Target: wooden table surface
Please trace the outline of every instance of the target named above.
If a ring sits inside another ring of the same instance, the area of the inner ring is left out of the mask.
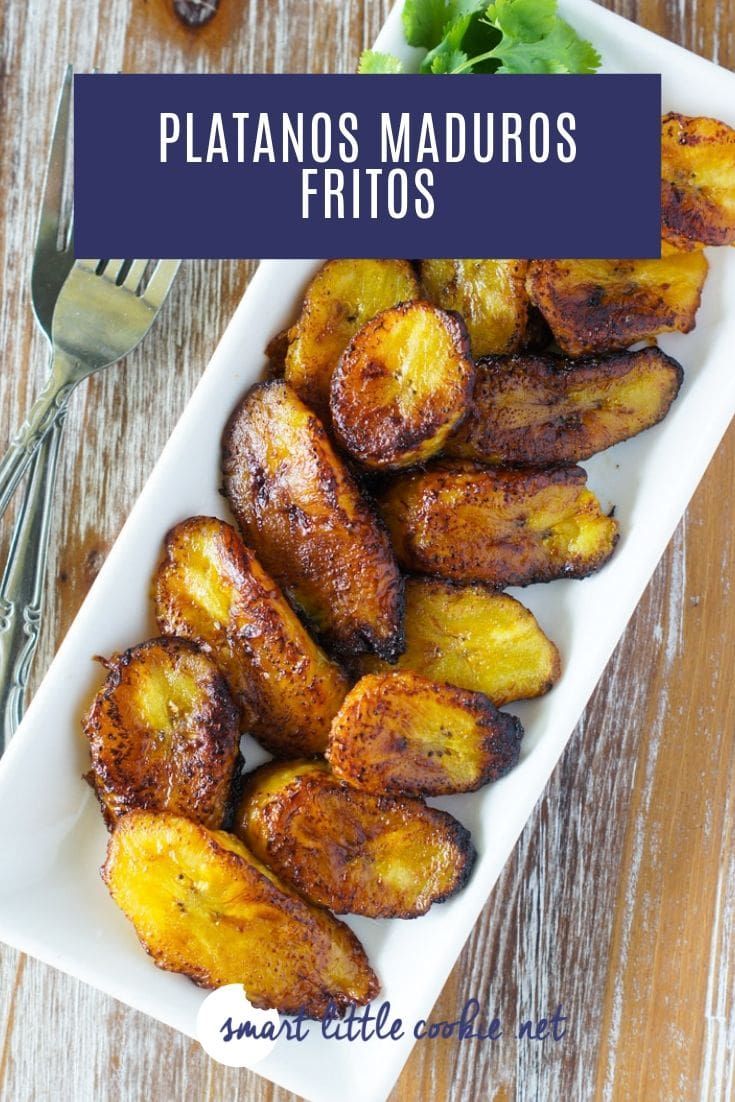
[[[471,993],[507,1018],[564,1006],[569,1031],[561,1043],[436,1043],[416,1048],[392,1096],[392,1102],[638,1100],[711,1102],[731,1098],[735,1079],[734,926],[735,914],[735,715],[732,680],[735,652],[735,603],[729,590],[734,568],[735,425],[710,467],[437,1004],[436,1014],[450,1017]],[[196,34],[183,29],[170,12],[170,0],[28,0],[2,6],[0,173],[6,211],[0,231],[2,386],[0,446],[30,404],[43,374],[42,343],[33,327],[28,292],[29,261],[55,98],[65,62],[112,71],[352,71],[385,17],[387,5],[377,0],[223,0],[216,21]],[[44,629],[32,681],[37,685],[175,424],[253,271],[243,262],[188,263],[154,336],[120,368],[88,382],[74,397],[64,442]],[[213,1063],[196,1043],[34,960],[0,946],[0,1098],[9,1102],[173,1102],[285,1102],[290,1096],[251,1073]],[[725,66],[735,66],[735,1],[619,0],[611,8]],[[3,556],[11,525],[2,524]]]

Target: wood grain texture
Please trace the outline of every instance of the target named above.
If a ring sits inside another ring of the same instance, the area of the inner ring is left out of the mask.
[[[561,1042],[439,1042],[415,1048],[391,1101],[565,1102],[648,1100],[722,1102],[732,1097],[735,1078],[735,1012],[732,971],[735,924],[735,709],[731,688],[735,635],[733,519],[735,510],[723,488],[735,485],[735,431],[729,431],[435,1008],[435,1017],[452,1017],[470,993],[507,1021],[551,1012],[561,1002],[569,1020]],[[27,279],[53,104],[67,58],[80,69],[194,71],[351,71],[361,48],[373,39],[388,9],[385,2],[326,0],[223,0],[219,17],[200,33],[186,32],[169,12],[169,0],[29,0],[3,8],[0,113],[0,183],[7,207],[0,233],[0,335],[3,351],[0,444],[20,420],[43,376],[42,344],[32,324]],[[123,365],[87,383],[73,399],[63,451],[46,618],[33,676],[37,685],[180,414],[253,270],[248,263],[187,264],[154,335]],[[254,1075],[213,1064],[195,1043],[32,959],[0,946],[0,1098],[13,1102],[139,1102],[254,1102],[284,1102],[291,1097]],[[622,14],[724,65],[735,66],[735,1],[624,0],[609,5]],[[6,519],[0,533],[0,553],[4,554],[10,526]]]

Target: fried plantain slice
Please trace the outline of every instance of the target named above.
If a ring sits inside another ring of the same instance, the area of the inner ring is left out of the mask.
[[[314,277],[307,288],[300,316],[296,323],[289,331],[289,344],[285,361],[285,378],[303,400],[325,420],[329,415],[329,398],[331,377],[340,356],[355,333],[369,320],[382,311],[399,303],[419,297],[419,284],[413,268],[408,261],[392,259],[340,259],[329,260]]]
[[[235,830],[260,859],[311,901],[325,905],[337,913],[353,913],[373,917],[412,918],[425,913],[433,903],[444,901],[465,886],[476,856],[468,831],[448,813],[427,807],[422,801],[405,797],[376,796],[342,785],[321,761],[269,764],[251,773],[246,781]]]
[[[514,701],[541,696],[551,689],[561,674],[559,650],[544,633],[531,612],[517,600],[505,594],[496,593],[482,584],[460,585],[435,578],[412,577],[406,580],[406,650],[393,668],[371,656],[363,656],[357,664],[362,672],[387,672],[391,669],[412,670],[436,682],[445,682],[473,692],[483,693],[498,707]]]
[[[268,359],[267,377],[271,378],[282,377],[285,371],[286,357],[289,345],[289,329],[285,328],[274,335],[269,341],[265,349],[265,353]]]
[[[518,761],[523,730],[518,718],[498,711],[486,695],[430,680],[408,669],[364,676],[351,690],[332,724],[327,759],[335,776],[355,788],[378,795],[438,796],[473,791],[507,773]]]
[[[536,466],[579,461],[629,438],[660,422],[666,415],[684,379],[681,365],[654,346],[635,351],[613,354],[606,357],[572,360],[550,355],[520,355],[492,358],[478,363],[472,407],[468,417],[448,442],[444,454],[486,462]]]
[[[484,582],[496,588],[567,578],[583,578],[599,569],[610,557],[617,541],[618,525],[612,517],[604,515],[594,494],[586,486],[586,473],[581,467],[554,467],[541,470],[490,468],[458,459],[435,464],[422,471],[398,476],[382,497],[381,506],[399,562],[410,571],[437,575],[458,582]]]
[[[193,639],[211,652],[243,711],[243,725],[273,754],[295,757],[324,752],[331,723],[350,685],[345,674],[315,643],[279,589],[231,526],[213,517],[192,517],[173,528],[165,539],[165,557],[154,577],[153,594],[159,628],[165,633]]]
[[[621,349],[660,333],[678,331],[685,333],[693,329],[708,268],[707,260],[701,251],[673,253],[660,259],[636,260],[547,260],[530,262],[527,285],[530,298],[541,310],[563,352],[575,356]]]
[[[662,120],[662,231],[665,238],[681,248],[729,245],[735,244],[735,130],[724,123],[708,117],[691,117],[669,112]]]
[[[340,444],[364,465],[373,469],[388,469],[409,466],[434,456],[469,408],[475,372],[462,319],[420,300],[388,309],[366,323],[351,340],[332,375],[330,404],[333,429]]]
[[[422,260],[420,267],[422,287],[427,298],[441,308],[459,312],[465,321],[470,338],[472,354],[475,358],[487,355],[509,353],[520,349],[524,343],[528,321],[529,302],[525,284],[528,262],[524,260],[450,259]]]
[[[535,306],[529,306],[528,323],[520,351],[531,353],[542,352],[546,351],[553,342],[553,335],[548,324],[540,310]]]
[[[220,827],[227,817],[241,760],[239,752],[239,714],[225,681],[214,662],[193,643],[179,638],[152,639],[106,661],[107,677],[103,688],[98,692],[82,725],[90,745],[92,769],[88,777],[96,792],[108,827],[132,809],[166,810],[187,815],[211,827]]]
[[[112,835],[102,875],[115,902],[132,922],[141,942],[159,968],[184,974],[202,987],[213,988],[233,983],[243,984],[247,997],[256,1007],[319,1018],[327,1011],[330,1001],[340,1010],[351,1003],[366,1004],[379,992],[379,983],[357,938],[346,925],[294,893],[252,855],[239,839],[220,831],[211,831],[183,817],[139,811],[123,817]]]
[[[402,618],[403,584],[387,535],[332,446],[319,420],[286,383],[276,380],[252,388],[230,417],[223,438],[224,489],[244,537],[262,563],[330,644],[345,655],[371,650],[390,660],[398,655],[403,647]]]

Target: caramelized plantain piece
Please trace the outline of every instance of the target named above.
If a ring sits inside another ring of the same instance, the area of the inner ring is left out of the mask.
[[[212,831],[176,815],[138,811],[122,819],[111,837],[102,876],[115,902],[132,922],[141,942],[159,968],[185,974],[199,986],[211,988],[239,982],[254,1006],[318,1018],[326,1012],[331,1000],[341,1010],[351,1003],[366,1004],[377,994],[380,987],[359,941],[347,926],[295,894],[253,856],[238,838],[220,831]]]
[[[530,262],[527,284],[532,301],[540,308],[562,351],[575,356],[625,348],[640,340],[671,331],[689,332],[693,329],[709,264],[701,251],[674,253],[660,259],[636,260],[547,260]]]
[[[602,358],[570,360],[550,355],[520,355],[487,359],[479,363],[471,413],[445,447],[445,454],[484,462],[539,466],[583,460],[658,423],[665,417],[684,379],[681,365],[654,346],[633,352],[623,352]]]
[[[327,759],[335,776],[351,786],[378,795],[438,796],[473,791],[505,774],[517,763],[524,728],[516,717],[498,711],[486,695],[430,680],[408,669],[364,676],[352,689],[332,724]]]
[[[433,903],[444,901],[464,887],[476,856],[468,831],[448,813],[427,807],[421,800],[372,795],[341,784],[330,772],[325,762],[269,763],[247,777],[235,830],[259,858],[308,899],[341,914],[348,912],[373,917],[411,918],[425,913]]]
[[[661,256],[664,258],[671,256],[678,255],[682,252],[688,252],[696,250],[698,247],[692,244],[688,244],[681,238],[675,245],[672,240],[662,236],[661,245]]]
[[[166,537],[166,555],[154,578],[154,600],[159,627],[164,633],[188,637],[210,650],[243,710],[244,726],[272,753],[291,757],[320,753],[325,749],[331,721],[350,686],[343,671],[318,648],[280,591],[230,525],[211,517],[192,517],[176,526]]]
[[[224,679],[210,657],[187,639],[164,638],[145,642],[105,662],[108,674],[104,685],[95,698],[83,724],[90,746],[93,767],[88,777],[98,797],[108,828],[121,816],[134,809],[166,810],[187,815],[211,827],[220,827],[227,817],[241,760],[239,752],[239,715]]]
[[[454,427],[462,420],[468,408],[474,380],[474,365],[469,356],[467,333],[460,318],[419,300],[386,310],[365,324],[351,340],[333,374],[331,388],[331,412],[333,428],[340,444],[369,469],[387,469],[404,467],[426,460],[437,453]]]
[[[280,331],[273,337],[270,340],[266,346],[265,353],[268,359],[267,377],[271,378],[282,377],[285,371],[286,357],[289,345],[289,329],[287,328]]]
[[[413,268],[406,260],[384,259],[335,259],[327,262],[313,278],[306,291],[300,317],[289,331],[289,345],[285,362],[285,378],[305,403],[326,419],[329,414],[329,395],[331,378],[340,356],[353,336],[366,322],[385,309],[419,297],[419,285]]]
[[[406,580],[406,608],[405,615],[406,649],[393,669],[414,671],[437,682],[445,682],[473,692],[484,693],[498,707],[513,701],[541,696],[551,689],[561,673],[559,650],[546,636],[529,610],[508,594],[499,594],[480,584],[462,586],[434,578],[413,577]],[[392,667],[371,656],[358,660],[361,672],[388,672]]]
[[[664,238],[684,249],[712,245],[735,245],[735,130],[724,123],[708,117],[690,117],[670,112],[662,118],[662,230]]]
[[[580,467],[554,467],[541,470],[490,468],[459,460],[436,464],[418,472],[398,476],[382,497],[382,509],[400,564],[413,572],[433,574],[459,582],[484,582],[497,588],[565,578],[582,578],[599,569],[611,557],[618,535],[618,522],[602,513],[598,500],[586,486],[586,472]]]
[[[422,260],[420,269],[423,291],[429,300],[445,310],[456,310],[462,315],[469,333],[473,357],[513,352],[522,347],[526,333],[529,305],[525,284],[528,262],[524,260],[450,259]]]
[[[251,389],[228,420],[223,439],[224,489],[247,544],[329,643],[342,653],[353,654],[371,649],[389,660],[397,656],[403,648],[402,619],[403,586],[389,539],[331,444],[318,418],[309,410],[286,383],[272,380]]]
[[[553,342],[553,335],[549,326],[540,310],[535,306],[529,306],[528,323],[522,345],[521,351],[533,353],[546,351]]]

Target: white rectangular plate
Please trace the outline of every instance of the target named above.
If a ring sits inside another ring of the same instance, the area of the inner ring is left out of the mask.
[[[219,435],[239,395],[262,373],[265,342],[291,319],[316,261],[263,261],[188,406],[79,613],[0,766],[0,937],[191,1036],[204,993],[184,978],[158,971],[139,945],[132,927],[110,900],[97,872],[105,852],[106,834],[97,806],[81,775],[87,766],[87,752],[80,733],[80,713],[101,676],[90,656],[118,651],[156,633],[148,601],[150,576],[160,556],[162,536],[170,526],[192,513],[227,515],[218,490]],[[664,424],[589,461],[590,483],[606,506],[614,502],[623,533],[615,557],[601,573],[582,583],[559,581],[518,593],[561,649],[565,671],[559,685],[545,699],[517,707],[527,731],[519,766],[502,781],[474,795],[439,801],[471,829],[480,855],[472,880],[460,895],[415,922],[351,920],[383,984],[382,996],[409,1026],[428,1015],[468,935],[735,410],[735,250],[710,250],[711,269],[694,333],[661,339],[661,346],[682,361],[687,375],[680,395]],[[664,109],[713,115],[735,125],[735,77],[585,0],[569,0],[562,9],[574,26],[601,49],[608,71],[662,72]],[[383,1102],[412,1048],[410,1027],[404,1040],[346,1044],[320,1040],[318,1026],[305,1043],[282,1041],[256,1070],[284,1087],[317,1102]],[[379,48],[412,55],[402,43],[398,11],[394,11],[379,39]],[[258,759],[251,743],[249,765]]]

